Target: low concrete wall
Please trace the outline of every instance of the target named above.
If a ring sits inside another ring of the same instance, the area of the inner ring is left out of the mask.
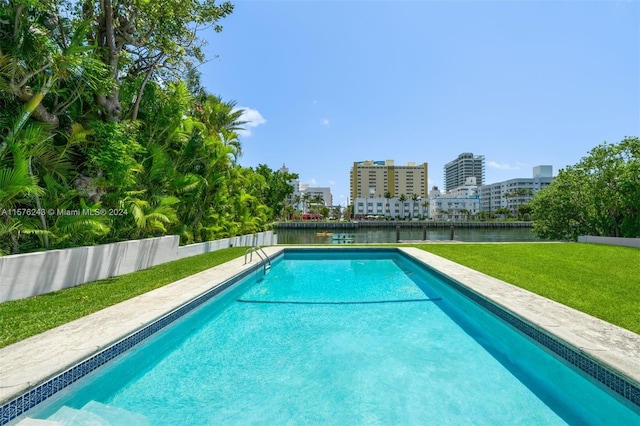
[[[578,242],[603,244],[612,245],[640,248],[640,238],[629,238],[611,237],[589,236],[578,236]]]
[[[178,236],[161,237],[102,245],[6,256],[0,257],[0,302],[19,299],[46,293],[88,282],[133,272],[176,259],[179,240]]]
[[[240,236],[218,240],[182,246],[178,248],[177,259],[179,259],[210,252],[229,247],[249,247],[254,245],[265,246],[277,245],[277,237],[272,230],[255,234]]]
[[[0,303],[43,294],[97,280],[130,273],[171,261],[234,246],[251,246],[255,244],[265,246],[277,244],[277,236],[271,231],[252,235],[248,235],[179,247],[179,236],[169,236],[100,245],[5,256],[0,256]]]

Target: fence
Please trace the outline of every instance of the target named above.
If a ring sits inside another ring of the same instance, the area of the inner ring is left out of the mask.
[[[126,274],[178,259],[234,246],[251,246],[255,243],[266,246],[277,244],[277,237],[271,230],[257,234],[240,236],[202,243],[179,247],[179,236],[169,236],[122,242],[103,245],[82,247],[33,253],[4,256],[0,257],[0,302],[20,299],[47,293],[92,281]]]

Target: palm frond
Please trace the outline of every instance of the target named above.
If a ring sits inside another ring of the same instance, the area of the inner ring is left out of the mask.
[[[189,173],[182,176],[180,176],[173,181],[173,189],[178,193],[183,193],[191,191],[197,189],[200,184],[205,182],[205,179],[199,176]]]
[[[0,171],[0,205],[5,206],[11,206],[14,201],[22,199],[28,196],[40,196],[45,194],[44,190],[38,186],[36,178],[29,175],[26,170],[13,168],[2,168]]]

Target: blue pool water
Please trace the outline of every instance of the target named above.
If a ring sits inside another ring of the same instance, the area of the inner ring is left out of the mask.
[[[270,273],[264,276],[260,270],[154,336],[122,357],[74,384],[37,409],[29,416],[62,420],[81,415],[67,409],[106,405],[127,411],[110,412],[116,423],[131,424],[134,415],[137,422],[156,425],[199,424],[471,424],[609,424],[614,425],[637,424],[639,412],[512,328],[457,292],[438,276],[397,253],[348,251],[332,254],[300,251],[287,253],[274,262]]]

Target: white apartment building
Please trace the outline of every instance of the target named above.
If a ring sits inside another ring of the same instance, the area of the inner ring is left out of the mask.
[[[312,187],[306,184],[300,184],[299,196],[304,199],[307,195],[309,199],[313,199],[317,197],[321,197],[323,201],[323,206],[332,207],[333,203],[331,189],[328,187]]]
[[[433,187],[429,194],[429,217],[434,220],[469,220],[480,211],[480,196],[475,177],[467,177],[465,184],[445,193],[441,193],[437,187]]]
[[[423,219],[427,217],[428,213],[428,206],[426,198],[417,197],[415,200],[408,196],[404,202],[397,198],[386,198],[382,197],[360,198],[353,199],[354,215],[355,219],[391,217],[395,219],[402,218],[415,219]]]
[[[479,191],[481,200],[480,209],[486,212],[494,212],[501,208],[507,208],[511,210],[512,214],[517,214],[518,207],[529,203],[535,194],[540,190],[548,186],[553,181],[552,170],[552,166],[546,165],[544,166],[535,166],[533,169],[532,178],[516,178],[496,183],[481,186]]]

